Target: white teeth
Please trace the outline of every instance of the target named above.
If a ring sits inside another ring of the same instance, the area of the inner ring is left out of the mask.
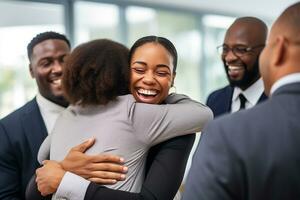
[[[157,93],[157,91],[153,90],[139,89],[138,88],[138,93],[145,95],[156,95]]]
[[[54,80],[53,83],[59,85],[61,85],[61,79],[56,79],[58,80]]]
[[[239,66],[228,66],[228,70],[231,71],[236,71],[243,70],[243,67]]]

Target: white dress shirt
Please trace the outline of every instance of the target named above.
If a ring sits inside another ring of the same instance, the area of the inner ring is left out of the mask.
[[[47,130],[48,134],[52,132],[56,120],[63,110],[65,110],[65,108],[59,105],[52,102],[44,97],[39,93],[38,93],[36,97],[37,103],[39,108]]]
[[[270,93],[271,95],[279,88],[285,85],[292,83],[300,82],[300,73],[295,73],[285,76],[278,80],[272,85]]]
[[[247,100],[245,104],[245,109],[246,109],[250,108],[257,104],[258,101],[264,91],[264,87],[263,83],[262,78],[260,78],[253,84],[245,90],[244,91],[239,88],[240,87],[235,87],[234,90],[232,98],[231,113],[238,111],[240,107],[240,104],[239,95],[242,93]]]

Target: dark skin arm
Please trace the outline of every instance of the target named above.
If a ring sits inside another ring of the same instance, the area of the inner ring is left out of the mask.
[[[95,200],[99,199],[112,200],[172,200],[174,197],[181,183],[184,173],[187,160],[195,138],[194,134],[174,138],[157,145],[151,148],[147,160],[147,174],[140,193],[133,193],[110,189],[102,186],[95,183],[90,184],[86,193],[85,200]]]
[[[50,195],[56,191],[66,171],[68,171],[78,175],[91,181],[93,181],[99,184],[114,184],[118,181],[124,180],[127,171],[127,167],[123,166],[124,159],[118,156],[112,155],[102,154],[90,156],[83,153],[93,145],[95,141],[94,139],[91,139],[71,149],[64,160],[60,162],[46,160],[41,167],[36,170],[36,174],[31,179],[27,187],[26,194],[26,199],[33,199],[35,200],[40,199],[44,196]]]
[[[123,165],[124,159],[118,156],[105,154],[94,155],[92,156],[83,153],[90,148],[95,142],[95,139],[91,139],[71,149],[65,159],[60,163],[62,167],[65,171],[69,171],[93,182],[100,184],[114,184],[118,181],[125,180],[125,175],[127,171],[127,167]]]
[[[140,193],[133,193],[110,189],[95,183],[90,184],[86,193],[85,200],[102,199],[111,200],[109,199],[120,200],[133,199],[137,200],[141,199],[154,200],[169,200],[173,199],[181,183],[188,157],[194,141],[195,135],[187,135],[171,139],[155,146],[151,148],[147,160],[147,174]],[[57,167],[52,167],[53,173],[58,174],[63,172],[61,168]],[[26,194],[34,194],[34,186],[31,186],[31,192]],[[52,189],[56,192],[58,185]],[[27,198],[30,199],[39,199],[35,196],[34,198]],[[47,165],[42,168],[46,170]],[[41,173],[45,174],[41,171],[36,171]],[[49,187],[52,185],[49,182]],[[39,185],[42,185],[41,181]],[[54,180],[52,183],[57,181]],[[48,168],[49,173],[50,168]]]

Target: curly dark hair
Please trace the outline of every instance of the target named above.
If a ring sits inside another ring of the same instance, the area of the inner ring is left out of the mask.
[[[75,104],[83,106],[94,105],[102,105],[106,104],[110,101],[116,99],[117,96],[129,94],[129,62],[128,60],[129,52],[128,48],[121,44],[107,39],[98,39],[82,44],[75,48],[68,58],[66,60],[65,66],[63,70],[63,74],[62,83],[65,97],[71,104]]]
[[[70,49],[71,47],[71,45],[69,41],[65,35],[55,32],[51,31],[47,31],[47,32],[40,33],[35,36],[30,42],[27,46],[27,54],[30,61],[33,52],[33,48],[38,44],[46,40],[51,39],[57,39],[65,41],[69,47]]]

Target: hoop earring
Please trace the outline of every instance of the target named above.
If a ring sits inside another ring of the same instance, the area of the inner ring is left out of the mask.
[[[174,85],[170,88],[169,93],[169,94],[174,93],[176,93],[176,87]]]

